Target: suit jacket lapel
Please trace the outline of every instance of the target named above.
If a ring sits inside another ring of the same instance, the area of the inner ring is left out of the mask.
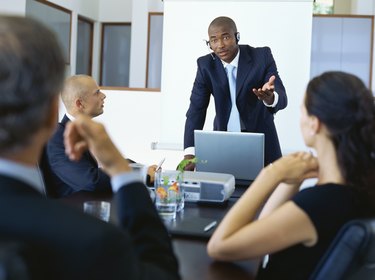
[[[213,64],[213,69],[215,73],[215,77],[217,77],[217,81],[220,83],[220,87],[222,88],[224,92],[228,92],[229,94],[229,84],[226,72],[223,66],[223,64],[221,60],[216,56],[216,58]]]
[[[211,69],[210,70],[214,79],[216,80],[216,90],[212,90],[215,97],[215,105],[217,101],[218,100],[222,100],[218,103],[224,104],[228,104],[227,108],[229,108],[227,114],[229,120],[230,108],[231,101],[230,96],[230,92],[228,78],[222,62],[219,57],[215,56],[216,58],[210,65]]]
[[[246,49],[245,47],[240,46],[240,55],[239,59],[237,72],[236,87],[237,97],[242,88],[247,77],[251,71],[252,69],[252,59],[249,53]]]
[[[96,159],[91,153],[88,149],[85,153],[88,159],[94,164],[98,167],[98,163]]]
[[[94,157],[90,152],[88,149],[85,153],[84,151],[84,156],[85,156],[93,163],[97,166],[98,166],[98,162],[97,161]],[[70,119],[66,116],[68,115],[64,115],[63,119],[62,119],[60,124],[65,127],[68,122],[70,122]]]

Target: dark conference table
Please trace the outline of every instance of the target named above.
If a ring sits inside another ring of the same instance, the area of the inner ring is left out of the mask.
[[[210,219],[220,221],[225,214],[236,201],[245,189],[238,186],[235,192],[226,204],[220,205],[209,205],[193,203],[185,203],[185,208],[182,212],[177,214],[176,220],[171,224],[166,223],[167,228],[170,230],[175,253],[179,261],[180,273],[183,280],[226,280],[230,279],[239,280],[244,280],[255,279],[255,277],[258,265],[258,261],[245,261],[229,263],[215,261],[208,256],[206,251],[206,247],[208,239],[208,235],[196,236],[192,236],[188,234],[175,234],[173,228],[177,226],[185,220],[194,218],[203,220]],[[112,201],[111,195],[95,194],[85,192],[81,192],[72,195],[61,200],[70,205],[83,209],[83,202],[89,200],[97,200]],[[116,207],[111,207],[111,217],[115,216],[114,209]]]

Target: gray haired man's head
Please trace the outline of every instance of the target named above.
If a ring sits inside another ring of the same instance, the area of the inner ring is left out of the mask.
[[[64,78],[65,64],[61,49],[54,34],[42,24],[30,18],[0,15],[0,138],[0,154],[16,151],[26,146],[31,140],[33,135],[46,123],[46,119],[49,115],[51,105],[60,92]]]

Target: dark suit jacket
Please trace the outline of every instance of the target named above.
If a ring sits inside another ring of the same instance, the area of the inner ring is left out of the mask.
[[[240,45],[240,53],[237,74],[236,84],[237,98],[236,102],[245,131],[250,132],[265,133],[265,164],[272,162],[281,156],[281,151],[276,130],[273,119],[276,112],[287,106],[287,98],[284,86],[278,74],[277,68],[273,57],[271,51],[268,47],[258,48],[254,48],[247,45]],[[214,60],[211,54],[201,57],[197,60],[198,68],[190,99],[190,106],[187,112],[186,117],[184,141],[184,148],[194,146],[194,130],[203,128],[206,116],[206,113],[211,93],[214,97],[216,114],[214,121],[214,130],[226,131],[231,109],[231,103],[229,87],[227,76],[221,60],[216,55]],[[261,88],[269,79],[272,75],[276,75],[275,86],[275,91],[279,94],[279,99],[275,108],[266,107],[263,102],[258,100],[256,96],[252,91],[253,88]]]
[[[32,248],[31,253],[30,271],[34,279],[72,280],[134,279],[179,279],[177,261],[174,255],[168,234],[153,205],[146,187],[140,183],[135,183],[122,187],[115,196],[119,227],[112,224],[103,222],[59,201],[47,199],[30,186],[22,182],[0,174],[0,202],[2,214],[0,218],[0,239],[23,242]]]
[[[63,136],[66,124],[70,121],[66,114],[58,125],[54,134],[47,144],[47,163],[52,174],[50,177],[53,178],[53,186],[45,186],[49,188],[53,187],[58,197],[65,196],[78,191],[84,191],[111,192],[110,177],[100,169],[97,162],[89,151],[84,152],[81,159],[76,162],[70,160],[65,153],[65,147],[63,141]]]

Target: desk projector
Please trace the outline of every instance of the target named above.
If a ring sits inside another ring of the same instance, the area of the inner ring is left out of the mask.
[[[185,202],[203,202],[220,203],[226,201],[231,196],[235,189],[235,179],[233,175],[229,174],[218,173],[208,172],[200,172],[184,171],[183,180],[182,186],[184,187],[185,195]],[[163,171],[164,174],[168,176],[169,173],[172,176],[176,176],[178,171]]]

